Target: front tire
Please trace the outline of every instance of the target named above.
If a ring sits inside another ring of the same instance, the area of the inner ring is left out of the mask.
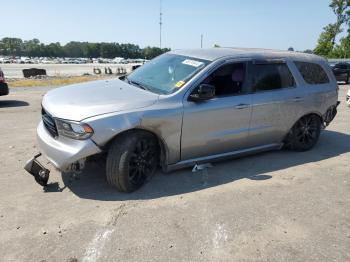
[[[149,133],[141,131],[134,131],[122,135],[113,141],[113,142],[109,149],[106,164],[106,175],[108,183],[116,187],[118,191],[125,192],[132,192],[138,189],[148,180],[153,176],[157,168],[159,161],[159,146],[155,137]]]
[[[321,121],[319,116],[315,115],[307,115],[298,120],[298,121],[293,127],[290,132],[288,136],[287,143],[287,147],[293,150],[298,151],[306,151],[312,149],[318,141],[320,135],[321,127]]]

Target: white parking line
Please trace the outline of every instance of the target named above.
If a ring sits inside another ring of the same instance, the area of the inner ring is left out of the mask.
[[[225,244],[225,241],[226,243],[228,237],[227,230],[226,230],[224,225],[219,223],[217,223],[216,226],[214,233],[213,243],[213,247],[216,249],[222,248]]]
[[[97,233],[88,246],[88,247],[85,252],[82,261],[85,262],[96,262],[99,257],[101,254],[104,247],[105,243],[110,236],[113,232],[115,230],[108,229]]]

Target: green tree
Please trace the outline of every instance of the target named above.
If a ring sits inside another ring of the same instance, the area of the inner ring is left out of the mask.
[[[316,48],[315,47],[314,52],[315,54],[327,57],[330,54],[334,47],[333,40],[335,37],[337,33],[336,32],[336,27],[334,24],[330,24],[325,27],[318,40],[318,42]]]
[[[35,57],[40,56],[40,41],[37,39],[31,39],[33,40],[28,40],[23,42],[23,54],[30,57]]]
[[[170,51],[170,49],[166,48],[160,49],[162,48],[154,47],[150,47],[148,46],[142,50],[142,57],[146,59],[151,59],[160,55],[166,52]]]
[[[320,55],[327,57],[331,54],[336,44],[336,39],[338,35],[342,32],[342,26],[349,23],[350,11],[349,6],[350,8],[350,0],[332,0],[329,6],[331,7],[333,11],[336,16],[336,22],[329,24],[325,27],[318,40],[317,46],[314,50],[314,53]]]
[[[21,55],[23,41],[19,38],[12,38],[6,37],[1,40],[3,52],[6,55]]]
[[[0,55],[17,55],[33,57],[75,57],[96,58],[100,57],[107,58],[123,57],[124,58],[145,58],[150,59],[170,50],[166,48],[162,49],[155,47],[148,47],[141,49],[138,45],[127,43],[128,44],[110,43],[93,43],[72,41],[63,46],[59,42],[47,44],[42,43],[37,39],[23,41],[18,38],[10,38],[6,37],[0,40]]]
[[[340,39],[339,44],[338,43],[329,55],[329,57],[334,58],[349,58],[350,56],[350,37],[348,36]]]
[[[309,49],[307,49],[302,52],[308,54],[313,54],[313,50]]]
[[[73,57],[75,58],[84,56],[83,55],[83,50],[82,46],[80,42],[78,42],[72,41],[68,43],[63,47],[65,56],[69,57]]]

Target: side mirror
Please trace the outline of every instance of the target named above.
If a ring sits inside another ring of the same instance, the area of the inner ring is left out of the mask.
[[[202,84],[198,87],[197,92],[190,94],[189,99],[191,101],[197,102],[211,99],[215,97],[215,86],[207,84]]]

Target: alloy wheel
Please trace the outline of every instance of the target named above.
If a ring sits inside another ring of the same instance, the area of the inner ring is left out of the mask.
[[[297,126],[296,131],[297,129],[296,136],[297,140],[302,144],[306,146],[308,146],[314,143],[318,136],[318,131],[319,126],[317,120],[318,122],[318,119],[313,117],[302,117],[297,124]]]
[[[146,139],[142,139],[137,142],[133,152],[130,156],[129,163],[129,176],[130,182],[136,185],[143,184],[148,177],[153,173],[157,166],[157,148],[153,141],[151,141]]]

